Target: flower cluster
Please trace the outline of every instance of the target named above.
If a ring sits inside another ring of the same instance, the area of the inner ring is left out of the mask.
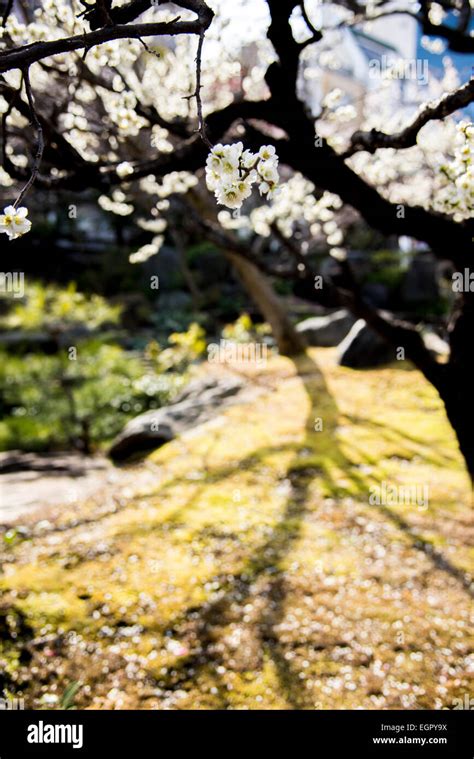
[[[133,92],[127,91],[119,93],[110,92],[102,88],[99,91],[107,111],[108,116],[113,123],[118,127],[119,133],[122,137],[127,136],[137,136],[142,128],[146,125],[146,120],[137,114],[136,109],[137,103],[137,99]]]
[[[250,215],[251,224],[256,233],[265,237],[271,234],[272,227],[276,225],[283,236],[290,239],[297,231],[304,231],[313,238],[321,234],[326,236],[329,246],[338,245],[342,242],[342,234],[335,220],[337,211],[342,208],[342,201],[338,196],[325,191],[318,200],[315,196],[315,186],[300,174],[296,173],[282,186],[281,191],[276,200],[271,204],[254,209]]]
[[[4,209],[4,213],[0,217],[0,233],[6,233],[10,240],[14,240],[30,231],[32,225],[30,221],[26,218],[28,214],[28,209],[25,207],[16,208],[13,206],[9,206]]]
[[[158,254],[164,242],[164,238],[161,234],[153,238],[151,242],[142,246],[136,251],[129,256],[129,262],[132,264],[144,263],[151,257]]]
[[[458,124],[454,150],[454,160],[448,164],[441,164],[440,171],[445,185],[436,199],[436,206],[438,210],[454,214],[457,221],[474,216],[474,124],[464,121]]]
[[[111,197],[105,195],[101,195],[98,200],[99,206],[104,210],[112,213],[118,216],[127,216],[133,213],[134,207],[131,203],[127,202],[127,196],[123,191],[116,189],[112,192]]]
[[[206,164],[206,179],[208,188],[215,193],[216,200],[219,204],[231,209],[240,209],[244,200],[250,197],[254,184],[258,184],[260,193],[270,199],[277,193],[279,179],[278,168],[278,160],[274,146],[263,146],[256,155],[249,150],[244,150],[242,141],[231,145],[218,144],[211,151]]]
[[[343,248],[345,231],[351,219],[347,209],[343,210],[343,203],[340,197],[326,191],[319,195],[314,185],[299,173],[295,173],[287,182],[283,183],[276,198],[236,217],[228,210],[221,210],[218,215],[219,222],[225,230],[239,230],[239,236],[248,239],[253,233],[261,237],[269,237],[276,232],[278,236],[290,239],[297,235],[304,256],[311,245],[319,249],[323,246],[327,246],[333,258],[346,252]]]

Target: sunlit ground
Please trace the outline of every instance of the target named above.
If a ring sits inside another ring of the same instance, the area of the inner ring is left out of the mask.
[[[250,373],[254,389],[247,402],[229,409],[217,419],[157,451],[143,467],[157,467],[156,485],[142,493],[124,492],[62,511],[57,523],[32,528],[23,536],[13,533],[4,547],[3,605],[0,610],[0,648],[7,691],[24,694],[27,708],[62,706],[68,685],[80,683],[74,702],[78,708],[322,708],[450,708],[469,691],[473,671],[472,598],[467,573],[474,568],[471,492],[456,445],[435,390],[406,365],[360,373],[335,366],[333,350],[316,350],[297,362],[275,357],[264,368]],[[381,483],[428,486],[429,505],[370,506],[370,487]]]

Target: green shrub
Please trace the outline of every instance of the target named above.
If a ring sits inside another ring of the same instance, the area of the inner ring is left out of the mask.
[[[94,330],[101,326],[116,324],[120,318],[121,306],[112,306],[102,297],[98,295],[87,295],[77,291],[75,283],[70,283],[67,288],[60,288],[56,286],[37,283],[26,282],[25,295],[21,300],[13,301],[8,313],[0,318],[0,329],[42,330],[48,331],[68,328],[84,325],[90,330]]]
[[[129,419],[149,409],[165,404],[184,383],[184,377],[173,370],[159,374],[150,370],[143,358],[126,352],[118,346],[105,344],[99,340],[88,340],[77,345],[77,360],[70,360],[66,350],[52,356],[31,353],[21,357],[11,357],[3,351],[0,355],[0,406],[4,420],[0,425],[0,449],[15,448],[39,450],[75,447],[88,451],[112,439]]]
[[[111,307],[103,297],[80,294],[73,284],[65,289],[35,284],[28,287],[24,300],[13,303],[8,313],[0,318],[0,327],[8,329],[63,331],[82,326],[95,330],[94,337],[87,335],[74,339],[74,346],[66,347],[58,341],[53,356],[31,350],[21,355],[13,355],[0,347],[0,434],[0,449],[49,450],[74,448],[89,452],[110,442],[129,420],[141,413],[168,403],[186,382],[188,366],[203,355],[206,347],[205,331],[195,322],[185,331],[172,333],[165,348],[153,341],[147,344],[142,352],[126,350],[113,342],[104,330],[119,319],[121,307]]]
[[[259,324],[254,324],[249,314],[243,313],[234,323],[226,325],[222,331],[222,338],[239,343],[246,343],[255,341],[271,333],[269,326],[265,323]]]

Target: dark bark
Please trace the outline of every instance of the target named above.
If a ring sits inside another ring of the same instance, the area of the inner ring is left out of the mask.
[[[460,109],[466,106],[474,100],[474,79],[471,80],[456,90],[445,95],[437,101],[426,105],[405,128],[394,134],[387,134],[378,130],[364,131],[356,131],[351,138],[351,147],[342,155],[346,158],[359,151],[365,151],[372,153],[381,148],[405,149],[416,145],[418,133],[425,124],[434,119],[442,119]]]
[[[472,400],[474,373],[474,353],[472,349],[472,343],[474,332],[474,293],[468,292],[461,295],[449,330],[451,353],[449,362],[445,369],[442,383],[438,388],[445,405],[449,421],[456,433],[460,449],[463,455],[472,481],[474,482],[474,409]]]
[[[300,355],[307,347],[303,336],[297,332],[290,319],[285,307],[271,285],[270,281],[262,271],[252,262],[243,257],[231,252],[225,252],[237,272],[245,289],[265,319],[271,326],[273,336],[277,344],[280,354],[288,356]]]

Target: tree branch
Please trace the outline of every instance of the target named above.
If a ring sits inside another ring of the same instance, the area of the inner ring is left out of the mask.
[[[341,283],[337,288],[341,303],[347,307],[356,317],[364,319],[371,328],[394,347],[404,347],[407,356],[414,364],[435,387],[440,387],[444,371],[443,365],[438,363],[425,345],[421,332],[413,325],[403,320],[396,318],[387,311],[381,311],[373,307],[362,298],[359,288],[355,280],[350,266],[347,260],[339,261],[341,273]]]
[[[8,0],[8,1],[5,8],[2,19],[2,26],[5,27],[13,7],[13,0]]]
[[[429,7],[431,4],[431,0],[421,0],[421,12],[414,16],[419,22],[425,35],[440,37],[447,40],[449,49],[454,52],[465,53],[470,53],[474,52],[474,37],[467,33],[467,29],[469,24],[471,13],[470,8],[468,18],[466,9],[461,13],[458,27],[452,27],[441,24],[433,24],[429,18]]]
[[[202,25],[199,20],[189,21],[174,20],[170,22],[149,23],[143,24],[109,26],[87,33],[53,41],[37,42],[14,49],[0,53],[0,73],[29,66],[33,63],[48,57],[81,49],[87,50],[110,40],[165,35],[175,36],[181,34],[193,34],[200,35],[202,31]]]
[[[282,162],[302,174],[316,186],[336,194],[346,203],[356,209],[372,228],[380,230],[383,234],[400,236],[405,235],[428,243],[436,256],[443,260],[452,260],[459,269],[468,266],[472,253],[472,239],[474,235],[474,219],[458,224],[447,216],[427,210],[421,206],[397,205],[388,200],[349,167],[334,150],[323,141],[320,147],[314,146],[314,132],[311,124],[306,128],[295,123],[289,140],[272,140],[254,128],[248,129],[246,140],[251,149],[256,150],[258,146],[270,142],[274,144]]]
[[[310,19],[307,12],[304,0],[300,0],[302,1],[299,3],[303,19],[311,34],[310,38],[300,43],[301,50],[305,48],[309,45],[321,40],[323,36],[321,32],[315,28]]]
[[[415,145],[419,131],[430,121],[444,118],[474,101],[474,78],[461,87],[454,91],[445,95],[437,101],[425,105],[407,127],[397,133],[390,135],[374,129],[370,131],[356,131],[351,138],[351,146],[340,156],[345,160],[357,152],[362,151],[373,153],[380,148],[406,149]]]
[[[224,251],[230,251],[236,255],[250,262],[262,271],[271,276],[282,276],[281,270],[275,269],[261,259],[257,260],[251,248],[248,244],[242,243],[232,234],[219,225],[203,218],[201,214],[196,211],[192,204],[187,201],[181,196],[173,196],[173,204],[182,211],[182,223],[195,230],[199,230],[208,240]],[[294,276],[292,272],[290,276]]]
[[[198,131],[202,139],[207,146],[212,149],[213,146],[207,135],[206,128],[203,116],[203,109],[201,96],[202,82],[202,53],[205,36],[205,31],[202,30],[199,37],[196,60],[196,88],[193,96],[196,101],[198,120]]]
[[[44,141],[42,125],[36,112],[29,75],[28,67],[24,72],[24,79],[26,92],[31,115],[32,121],[36,129],[37,137],[37,148],[33,163],[30,177],[26,184],[14,202],[14,207],[18,207],[34,183],[38,175],[44,149]]]

